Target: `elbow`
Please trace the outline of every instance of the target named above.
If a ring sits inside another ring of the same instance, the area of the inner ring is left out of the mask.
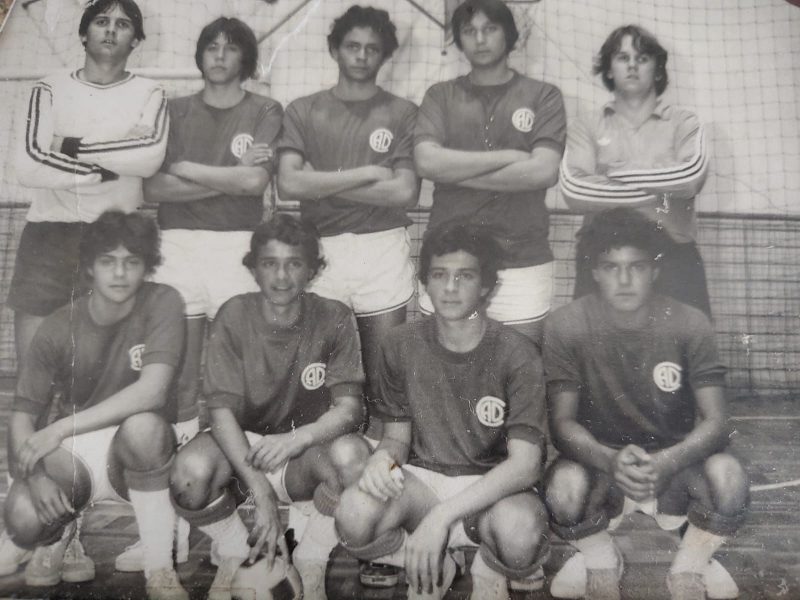
[[[268,172],[261,170],[264,172],[249,174],[241,180],[241,195],[259,196],[263,194],[269,183],[270,177]]]

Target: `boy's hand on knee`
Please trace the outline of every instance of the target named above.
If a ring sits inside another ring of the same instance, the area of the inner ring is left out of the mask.
[[[66,517],[71,517],[75,511],[66,493],[54,481],[44,474],[34,474],[28,481],[33,504],[40,522],[44,525],[51,525]]]
[[[421,522],[407,541],[405,563],[409,585],[414,587],[418,594],[433,592],[433,587],[441,585],[443,557],[450,529],[444,519],[437,516],[435,510],[429,513]]]
[[[265,472],[273,472],[280,468],[285,462],[302,454],[310,445],[309,437],[302,432],[288,432],[283,434],[267,435],[251,446],[246,457],[246,462],[255,469]]]
[[[22,445],[17,453],[18,459],[18,468],[24,478],[31,475],[37,463],[43,458],[58,448],[67,435],[61,431],[62,421],[57,421],[33,433]]]
[[[360,490],[384,502],[400,496],[403,490],[403,476],[401,468],[395,462],[389,453],[384,450],[377,450],[370,458],[365,467],[358,484]]]

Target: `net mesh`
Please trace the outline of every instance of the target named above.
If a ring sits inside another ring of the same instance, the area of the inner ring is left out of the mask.
[[[689,0],[542,0],[509,3],[522,34],[511,64],[523,73],[554,83],[562,90],[570,119],[596,111],[609,95],[591,71],[592,59],[608,32],[621,24],[638,23],[653,31],[670,51],[668,100],[694,110],[705,124],[712,162],[708,180],[696,203],[701,215],[699,242],[706,263],[716,327],[724,357],[731,369],[730,384],[746,393],[790,390],[800,383],[796,367],[800,344],[798,285],[798,193],[800,189],[800,41],[800,9],[782,0],[710,0],[700,3]],[[272,4],[260,0],[140,0],[147,38],[132,55],[128,66],[162,82],[170,96],[187,94],[201,86],[194,63],[195,42],[202,26],[219,15],[237,16],[252,26],[260,42],[260,77],[248,86],[284,103],[334,83],[338,72],[328,56],[325,37],[332,21],[353,3],[349,0],[278,0]],[[31,192],[17,185],[9,158],[31,82],[49,72],[81,65],[83,52],[76,33],[84,2],[77,0],[18,0],[0,37],[0,104],[0,135],[10,142],[0,146],[0,297],[5,297],[13,269],[13,259]],[[451,44],[444,23],[459,0],[375,0],[369,4],[388,10],[398,28],[400,48],[382,70],[378,82],[391,91],[419,103],[428,85],[468,71],[465,61]],[[556,189],[550,192],[547,203],[555,209],[550,238],[557,258],[556,306],[568,302],[572,289],[574,238],[580,219],[566,212]],[[12,314],[5,308],[0,309],[0,373],[14,373]],[[420,208],[413,211],[417,239],[423,231],[430,199],[430,186],[425,185]]]

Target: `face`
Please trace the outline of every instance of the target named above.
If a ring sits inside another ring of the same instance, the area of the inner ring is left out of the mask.
[[[140,41],[135,38],[135,32],[133,22],[124,12],[119,5],[113,5],[107,12],[97,14],[89,24],[86,34],[82,39],[87,53],[96,59],[104,58],[108,59],[125,60]]]
[[[655,93],[655,79],[656,63],[652,56],[640,53],[634,47],[631,35],[625,35],[622,40],[619,50],[611,56],[611,65],[607,76],[613,80],[615,93],[646,94]]]
[[[339,48],[332,51],[332,56],[338,63],[340,75],[352,81],[361,82],[374,81],[383,62],[383,51],[381,37],[369,27],[355,27],[345,35]]]
[[[241,76],[243,51],[240,46],[230,41],[224,33],[220,33],[214,40],[207,45],[202,54],[202,70],[205,81],[217,84],[226,84],[241,81]]]
[[[489,289],[482,284],[479,260],[474,256],[464,251],[460,251],[432,257],[426,287],[427,292],[434,306],[437,316],[449,320],[458,320],[468,318],[478,309]]]
[[[312,271],[301,247],[289,245],[277,240],[271,240],[259,249],[255,266],[252,272],[260,288],[263,295],[270,304],[281,306],[287,306],[297,301],[312,277]]]
[[[106,301],[116,304],[123,304],[132,299],[142,284],[146,274],[146,267],[144,259],[140,256],[133,254],[121,245],[114,250],[100,254],[94,261],[89,273],[92,278],[92,293]]]
[[[462,24],[460,31],[462,50],[465,56],[473,67],[490,67],[506,60],[507,54],[505,32],[501,24],[490,21],[484,13],[478,11],[469,22]]]
[[[627,313],[633,313],[640,309],[647,301],[651,295],[653,286],[658,274],[658,269],[654,265],[650,256],[643,250],[628,246],[618,248],[614,248],[600,255],[597,261],[597,265],[592,271],[594,280],[598,283],[599,292],[604,301],[617,311]]]

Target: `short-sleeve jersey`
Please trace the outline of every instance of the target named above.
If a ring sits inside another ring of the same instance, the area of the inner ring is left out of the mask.
[[[172,163],[184,160],[212,166],[225,167],[238,165],[241,157],[253,143],[266,143],[275,149],[282,122],[282,107],[278,102],[266,97],[248,92],[238,104],[229,108],[216,108],[204,103],[201,92],[192,95],[170,100],[169,107],[171,126],[163,171]],[[162,229],[196,229],[220,231],[251,231],[262,219],[263,206],[261,195],[251,196],[220,194],[216,196],[189,202],[172,203],[168,202],[160,203],[158,209],[158,222]],[[274,165],[270,162],[263,167],[272,171]]]
[[[456,353],[445,348],[437,339],[434,316],[399,326],[389,332],[382,345],[380,368],[381,397],[377,404],[377,416],[387,422],[412,422],[412,439],[409,463],[448,475],[483,474],[507,458],[507,441],[512,438],[526,440],[545,450],[545,397],[541,361],[537,350],[527,338],[496,321],[488,320],[485,334],[476,348],[466,353]]]
[[[332,398],[343,395],[360,396],[364,377],[361,361],[360,346],[353,315],[346,306],[337,301],[322,298],[312,293],[303,293],[300,318],[289,328],[275,328],[267,323],[262,314],[263,296],[257,292],[235,296],[224,304],[214,321],[208,347],[204,384],[204,393],[209,408],[231,408],[242,429],[264,435],[288,432],[297,427],[314,422],[330,408]]]
[[[104,211],[113,209],[131,212],[141,206],[143,200],[142,179],[153,175],[162,164],[167,143],[168,120],[166,96],[160,85],[154,81],[128,73],[121,81],[105,85],[84,82],[76,71],[58,73],[44,78],[33,86],[17,144],[15,171],[21,184],[35,189],[27,220],[33,222],[94,222]],[[56,139],[73,138],[72,150],[66,150]]]
[[[414,138],[414,144],[432,140],[449,149],[467,151],[488,151],[502,149],[513,149],[530,152],[539,147],[547,147],[563,154],[566,135],[566,118],[561,93],[555,86],[515,73],[507,83],[494,86],[479,86],[472,84],[468,76],[462,76],[450,81],[435,84],[427,91],[420,107]],[[505,268],[537,265],[551,261],[553,257],[548,242],[549,218],[545,203],[546,190],[515,192],[502,192],[470,189],[456,184],[436,183],[434,187],[433,203],[429,227],[456,220],[466,220],[472,223],[491,227],[507,252]]]
[[[182,354],[184,335],[183,302],[177,291],[167,285],[145,282],[138,291],[132,310],[123,320],[110,325],[98,325],[89,314],[89,296],[83,296],[72,304],[64,306],[45,318],[35,334],[19,377],[13,409],[39,415],[47,410],[57,393],[62,395],[58,408],[59,417],[64,417],[100,403],[138,380],[144,365],[165,364],[177,368]],[[161,412],[170,422],[175,420],[175,406],[169,406]]]
[[[325,90],[293,101],[286,109],[283,135],[278,149],[298,152],[315,169],[321,171],[345,170],[369,165],[413,169],[413,131],[417,108],[413,103],[380,89],[369,100],[345,101],[337,98],[331,90]],[[302,219],[312,222],[324,237],[346,233],[372,233],[409,225],[410,221],[402,208],[372,206],[333,196],[300,203]]]
[[[577,391],[579,395],[578,421],[603,444],[617,449],[633,443],[650,452],[680,443],[695,426],[696,404],[694,390],[707,386],[723,386],[725,370],[719,359],[711,323],[702,312],[668,297],[655,295],[650,302],[650,315],[647,325],[639,329],[621,329],[613,324],[606,306],[597,294],[589,294],[551,313],[545,325],[544,346],[544,363],[550,401],[562,390]]]

